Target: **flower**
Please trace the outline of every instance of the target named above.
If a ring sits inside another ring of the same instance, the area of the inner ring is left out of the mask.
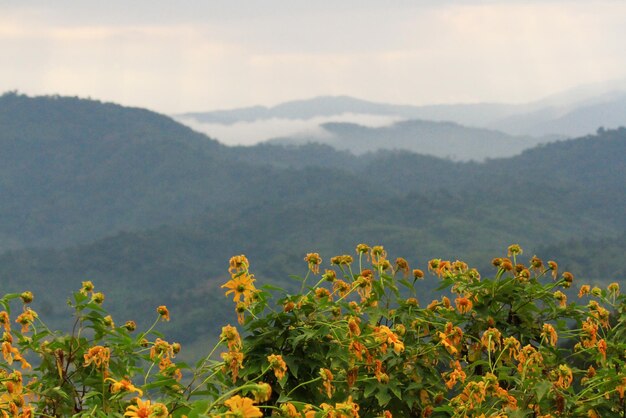
[[[110,352],[109,348],[97,345],[88,350],[87,354],[84,354],[84,366],[86,367],[92,364],[98,367],[106,368],[108,366],[110,358]]]
[[[4,328],[6,332],[10,332],[11,330],[10,319],[8,313],[5,311],[1,311],[0,314],[0,323]]]
[[[33,293],[29,291],[25,291],[20,294],[20,297],[24,304],[27,304],[32,302],[34,298]]]
[[[524,254],[523,253],[523,251],[521,247],[517,244],[513,244],[508,247],[508,251],[507,256],[518,255]]]
[[[557,373],[557,381],[555,382],[555,386],[562,389],[568,389],[571,384],[573,380],[573,376],[572,371],[567,365],[562,364],[558,366]]]
[[[409,274],[409,265],[406,259],[400,257],[395,259],[395,272],[402,271],[406,278]]]
[[[272,354],[267,357],[269,363],[271,368],[272,368],[277,379],[282,379],[285,375],[287,371],[287,366],[281,355]]]
[[[222,332],[219,339],[226,341],[228,346],[229,350],[240,350],[242,345],[241,339],[239,334],[236,328],[230,325],[226,325],[228,326],[222,327]]]
[[[309,253],[305,256],[304,260],[308,263],[309,270],[315,274],[319,274],[319,266],[322,262],[322,259],[318,253]]]
[[[456,306],[459,312],[462,314],[468,313],[472,309],[473,305],[470,299],[469,299],[465,297],[460,297],[455,299]]]
[[[253,275],[243,273],[236,276],[220,287],[230,289],[224,294],[227,296],[231,293],[233,293],[233,302],[240,302],[242,296],[244,301],[247,305],[251,300],[252,295],[256,290],[253,284],[255,280]]]
[[[164,321],[170,321],[169,311],[167,307],[163,305],[157,307],[156,311]]]
[[[225,371],[230,369],[232,375],[232,379],[233,383],[237,380],[238,376],[239,370],[243,368],[243,362],[244,356],[242,352],[236,351],[229,351],[221,354],[222,359],[223,359],[225,364],[223,370]]]
[[[335,389],[333,385],[332,384],[334,377],[332,373],[329,369],[321,368],[319,372],[320,376],[321,376],[324,388],[325,388],[325,392],[328,398],[331,398],[333,393]]]
[[[496,348],[500,346],[501,334],[499,330],[495,328],[490,328],[484,332],[481,341],[483,347],[490,351],[495,352]]]
[[[586,284],[584,285],[582,285],[578,294],[578,297],[581,298],[585,295],[589,294],[590,292],[590,285]]]
[[[28,332],[30,325],[34,320],[34,319],[38,317],[37,313],[29,308],[26,308],[24,312],[23,312],[17,317],[15,322],[22,325],[21,332],[22,333]]]
[[[156,403],[152,406],[150,400],[144,401],[139,398],[136,398],[136,405],[131,405],[127,407],[123,416],[133,418],[163,418],[167,417],[169,412],[164,404],[160,403]]]
[[[254,401],[252,399],[236,395],[228,399],[223,404],[229,408],[230,412],[226,414],[227,417],[238,418],[253,418],[262,417],[263,415],[259,408],[253,405]]]
[[[267,383],[261,381],[252,391],[255,398],[255,402],[265,402],[269,400],[271,396],[272,392],[272,386]]]
[[[229,270],[228,268],[229,273],[234,274],[245,271],[249,268],[249,262],[245,255],[239,255],[237,256],[233,256],[229,261]]]
[[[111,393],[126,392],[137,392],[139,396],[143,396],[143,391],[133,385],[131,381],[126,378],[119,381],[109,378],[105,379],[112,382],[111,387]]]
[[[541,336],[549,340],[551,346],[556,346],[556,343],[558,339],[558,335],[556,331],[552,325],[550,324],[544,324],[542,330]]]

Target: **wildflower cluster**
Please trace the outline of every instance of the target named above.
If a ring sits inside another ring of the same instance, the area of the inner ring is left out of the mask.
[[[522,263],[523,249],[518,245],[510,245],[506,256],[492,259],[493,271],[485,276],[461,261],[431,259],[424,270],[412,268],[406,258],[389,258],[384,247],[359,244],[354,253],[330,257],[327,267],[318,253],[305,254],[306,275],[301,279],[301,292],[291,293],[266,287],[256,288],[248,259],[242,255],[231,258],[228,269],[230,279],[222,286],[233,303],[239,326],[223,325],[217,344],[192,367],[175,361],[181,345],[167,340],[153,328],[171,317],[166,306],[157,307],[153,326],[140,333],[132,320],[119,327],[103,308],[105,297],[86,281],[71,302],[77,320],[72,335],[50,331],[29,306],[34,297],[30,292],[6,295],[1,299],[0,324],[3,330],[0,370],[0,414],[10,417],[114,416],[119,417],[254,417],[272,416],[309,418],[406,417],[609,417],[626,415],[626,299],[615,282],[604,288],[584,284],[577,287],[573,274],[559,271],[557,263],[534,256]],[[430,280],[439,284],[440,296],[422,306],[418,297],[421,280]],[[15,302],[21,303],[19,312],[11,313]]]

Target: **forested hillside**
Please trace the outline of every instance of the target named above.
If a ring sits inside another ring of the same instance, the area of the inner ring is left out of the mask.
[[[235,318],[218,288],[227,278],[227,260],[232,255],[246,253],[259,283],[290,283],[289,274],[305,274],[307,263],[293,263],[312,251],[319,251],[325,261],[337,254],[352,253],[356,243],[383,244],[392,255],[406,257],[413,266],[425,269],[428,258],[461,258],[490,272],[489,257],[503,253],[508,244],[519,242],[529,255],[561,258],[573,270],[581,269],[580,258],[586,256],[587,279],[619,281],[619,257],[600,258],[604,247],[624,252],[623,234],[626,229],[625,171],[626,129],[607,131],[591,136],[537,147],[513,158],[490,160],[483,163],[460,163],[401,151],[369,153],[358,157],[323,145],[226,147],[163,116],[148,111],[70,98],[33,98],[7,94],[0,99],[0,247],[7,250],[0,258],[0,280],[5,291],[32,290],[37,295],[34,307],[58,319],[65,316],[57,302],[88,278],[118,303],[109,308],[123,320],[147,318],[157,304],[168,304],[173,314],[174,337],[186,341],[213,333],[215,324]],[[438,284],[433,277],[424,281],[424,299]],[[131,303],[121,304],[119,294],[134,297]]]

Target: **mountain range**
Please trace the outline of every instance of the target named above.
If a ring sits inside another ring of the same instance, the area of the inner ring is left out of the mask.
[[[596,282],[624,280],[604,275],[623,272],[620,258],[579,260],[608,248],[623,253],[626,224],[625,164],[626,129],[603,130],[593,135],[536,146],[514,157],[475,162],[457,162],[401,150],[384,150],[357,155],[322,144],[284,145],[267,143],[249,147],[229,147],[181,125],[169,117],[142,109],[67,97],[29,97],[13,93],[0,96],[0,247],[0,281],[5,292],[31,290],[36,293],[35,309],[61,323],[65,314],[62,301],[85,280],[93,280],[104,293],[117,321],[150,317],[156,305],[168,304],[173,316],[170,332],[183,342],[196,343],[215,333],[217,324],[235,320],[230,301],[222,297],[219,287],[227,278],[227,258],[243,253],[249,257],[259,285],[266,283],[294,286],[288,275],[305,273],[304,253],[318,250],[325,260],[340,253],[353,253],[356,243],[384,244],[392,257],[405,256],[414,267],[424,268],[429,257],[461,258],[489,272],[489,260],[515,242],[520,243],[529,257],[540,250],[548,257],[559,255],[563,268],[576,267],[575,274]],[[423,283],[424,299],[438,286],[432,277]]]
[[[524,104],[487,103],[414,106],[372,102],[347,96],[324,96],[282,103],[272,107],[261,106],[175,115],[176,120],[208,134],[225,143],[243,143],[232,138],[250,137],[245,143],[252,143],[273,140],[282,143],[296,143],[317,142],[326,143],[358,154],[367,150],[399,148],[440,157],[460,160],[493,158],[512,156],[539,143],[545,143],[560,139],[577,137],[595,133],[597,129],[612,129],[626,125],[626,82],[615,82],[610,84],[584,86]],[[464,153],[456,154],[441,144],[451,141],[462,141],[466,144],[475,136],[491,137],[494,141],[473,141],[471,157]],[[367,136],[367,141],[355,141],[353,136]],[[368,126],[368,118],[375,122],[377,126]],[[381,125],[379,118],[387,118],[387,123]],[[388,138],[403,138],[394,142]]]

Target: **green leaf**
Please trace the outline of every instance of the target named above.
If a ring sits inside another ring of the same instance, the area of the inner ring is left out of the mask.
[[[548,392],[552,386],[550,382],[544,381],[542,381],[535,386],[535,390],[537,397],[538,402],[540,402]]]
[[[386,388],[379,390],[377,394],[375,396],[379,403],[379,406],[383,407],[387,405],[391,399],[391,395],[389,393]]]

